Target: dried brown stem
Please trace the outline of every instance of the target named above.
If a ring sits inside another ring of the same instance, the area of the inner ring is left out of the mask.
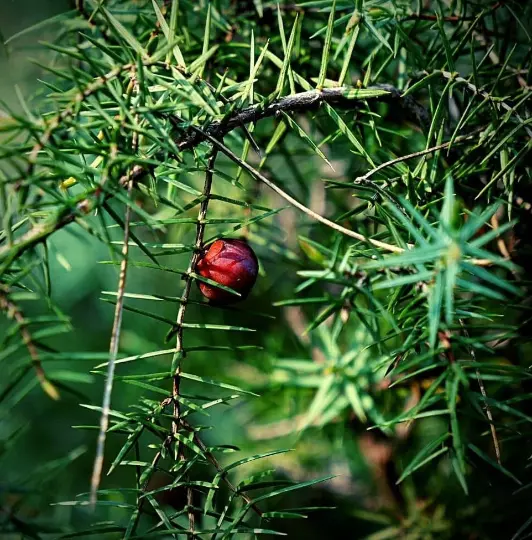
[[[490,426],[490,430],[493,442],[496,458],[499,465],[501,465],[501,452],[498,437],[493,418],[492,412],[487,400],[487,393],[479,368],[475,366],[475,370],[480,390],[483,397],[486,415]],[[469,347],[469,353],[475,365],[477,363],[475,351],[473,347]],[[469,334],[461,318],[459,321],[462,328],[462,331],[465,336],[469,338]]]
[[[91,480],[90,503],[93,508],[97,500],[97,492],[100,484],[103,467],[105,443],[106,435],[109,423],[109,416],[112,390],[115,366],[115,362],[117,357],[121,328],[127,272],[129,244],[129,237],[131,213],[131,205],[126,205],[126,212],[124,222],[124,240],[122,250],[122,258],[118,282],[117,297],[110,344],[109,362],[107,367],[106,382],[104,390],[104,395],[100,420],[100,425],[97,442],[97,447]],[[134,182],[130,177],[128,184],[128,198],[131,199]]]
[[[19,330],[25,345],[28,351],[38,380],[41,386],[48,396],[55,400],[59,400],[59,394],[56,388],[47,377],[40,359],[37,347],[28,328],[28,321],[26,320],[22,311],[9,297],[9,290],[7,286],[0,284],[0,309],[6,312],[7,317],[16,321],[19,326]]]
[[[115,366],[118,353],[121,330],[129,254],[129,245],[131,212],[131,204],[134,182],[130,169],[127,176],[127,197],[129,202],[126,206],[124,221],[124,237],[122,249],[122,257],[118,281],[117,297],[110,343],[109,359],[103,396],[102,411],[98,436],[96,453],[91,480],[90,499],[90,506],[94,509],[97,499],[97,492],[99,488],[103,466],[106,435],[109,424],[109,417]],[[138,132],[134,131],[132,137],[132,152],[137,152],[139,144]],[[107,169],[101,184],[101,189],[108,179]],[[132,92],[135,87],[133,79],[127,91]]]
[[[366,242],[391,252],[399,253],[405,251],[401,248],[372,238],[369,238],[361,234],[346,228],[318,214],[298,201],[298,200],[291,196],[270,180],[260,173],[250,165],[242,160],[224,145],[219,141],[207,133],[203,132],[203,136],[222,152],[241,167],[248,171],[252,176],[261,181],[269,187],[288,202],[312,218],[347,236]],[[194,129],[200,131],[199,129],[194,127]]]

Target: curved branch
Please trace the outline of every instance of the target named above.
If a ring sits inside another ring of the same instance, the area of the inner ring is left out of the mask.
[[[410,95],[403,96],[400,90],[389,84],[379,84],[368,88],[358,89],[347,86],[308,91],[281,98],[265,106],[261,104],[235,111],[221,121],[215,121],[200,130],[192,126],[185,130],[173,115],[168,118],[181,133],[176,142],[180,149],[191,149],[210,137],[221,138],[233,130],[252,122],[278,115],[283,112],[308,111],[315,110],[324,102],[344,108],[356,108],[361,100],[369,99],[396,103],[404,110],[406,115],[425,129],[430,125],[430,114]],[[49,222],[35,227],[22,236],[17,243],[0,248],[0,260],[8,259],[0,268],[0,275],[12,261],[27,250],[44,241],[54,232],[75,221],[76,217],[90,210],[100,195],[100,191],[97,187],[82,197],[78,205],[65,207]],[[30,165],[35,163],[38,153],[62,118],[61,113],[51,121],[48,129],[32,150],[30,157]],[[120,179],[120,184],[125,187],[131,177],[135,182],[148,171],[146,167],[136,164],[130,172]],[[99,84],[126,69],[132,69],[130,64],[108,73],[105,79],[100,77]],[[80,94],[81,98],[95,90],[93,86]],[[324,218],[312,216],[326,224],[333,223]],[[358,239],[365,238],[351,231],[350,235]],[[335,224],[334,228],[343,232],[343,228]],[[113,195],[106,193],[106,199]]]
[[[430,116],[426,109],[422,106],[410,95],[403,96],[402,92],[394,86],[387,84],[380,84],[360,89],[346,86],[307,91],[284,97],[274,101],[267,105],[259,104],[235,111],[228,117],[221,121],[216,121],[203,128],[200,133],[191,126],[178,138],[177,142],[179,149],[188,149],[196,146],[201,142],[207,139],[207,135],[217,138],[222,138],[231,131],[248,123],[254,123],[265,118],[278,116],[282,112],[310,111],[319,108],[321,104],[326,103],[342,108],[353,109],[357,107],[361,100],[374,100],[398,103],[405,112],[408,118],[419,124],[423,129],[427,129],[430,124]]]
[[[0,310],[5,311],[8,318],[15,320],[19,326],[19,330],[23,341],[26,346],[30,356],[32,364],[41,387],[48,396],[55,400],[59,400],[59,394],[56,388],[48,378],[42,365],[36,345],[28,328],[28,323],[22,311],[9,297],[9,288],[0,282]],[[23,370],[23,375],[27,372]]]
[[[458,144],[471,139],[478,135],[481,128],[465,135],[456,137],[455,141],[448,141],[444,143],[427,148],[426,149],[392,159],[379,165],[372,169],[362,176],[355,178],[354,183],[365,183],[372,176],[383,169],[401,162],[407,161],[414,158],[423,156],[449,147],[453,144]]]
[[[203,132],[203,136],[230,159],[246,170],[255,178],[261,181],[292,205],[300,210],[312,218],[326,225],[335,230],[358,240],[366,242],[391,252],[400,253],[405,249],[371,238],[367,237],[358,232],[346,228],[320,215],[304,205],[287,193],[274,183],[238,157],[222,143],[207,133]],[[199,131],[199,128],[193,128]]]

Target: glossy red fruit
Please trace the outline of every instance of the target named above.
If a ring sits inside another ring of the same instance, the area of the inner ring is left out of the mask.
[[[255,283],[258,272],[258,261],[256,255],[246,241],[235,239],[225,239],[215,241],[202,253],[196,267],[196,271],[202,276],[237,291],[241,297],[206,283],[198,282],[199,288],[203,295],[213,303],[226,304],[237,302],[246,298]]]

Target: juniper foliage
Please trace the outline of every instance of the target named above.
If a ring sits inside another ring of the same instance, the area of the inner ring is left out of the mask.
[[[527,2],[327,0],[276,4],[262,1],[77,0],[73,9],[4,40],[8,56],[25,35],[51,35],[38,91],[0,110],[0,307],[4,315],[0,359],[0,466],[0,533],[25,538],[249,538],[286,533],[292,538],[526,538],[532,531],[529,503],[531,439],[529,236],[532,129],[530,115],[532,6]],[[215,283],[195,273],[201,248],[222,237],[244,237],[256,249],[262,268],[252,297],[234,307],[209,305],[198,292],[196,282]],[[75,438],[59,419],[65,414],[75,425]],[[89,287],[91,275],[106,276]]]

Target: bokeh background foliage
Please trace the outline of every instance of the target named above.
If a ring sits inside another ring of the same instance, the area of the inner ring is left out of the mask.
[[[532,530],[529,498],[532,412],[530,408],[529,198],[531,6],[528,2],[318,0],[296,4],[241,0],[207,2],[124,0],[77,0],[74,4],[2,2],[0,16],[3,106],[0,112],[0,295],[2,343],[0,355],[0,534],[1,538],[246,538],[284,534],[294,538],[526,538]],[[194,265],[199,247],[218,237],[246,237],[260,259],[260,277],[249,299],[232,307],[209,306],[197,291]],[[94,510],[90,507],[89,492],[106,375],[113,359],[115,366],[103,475]]]

